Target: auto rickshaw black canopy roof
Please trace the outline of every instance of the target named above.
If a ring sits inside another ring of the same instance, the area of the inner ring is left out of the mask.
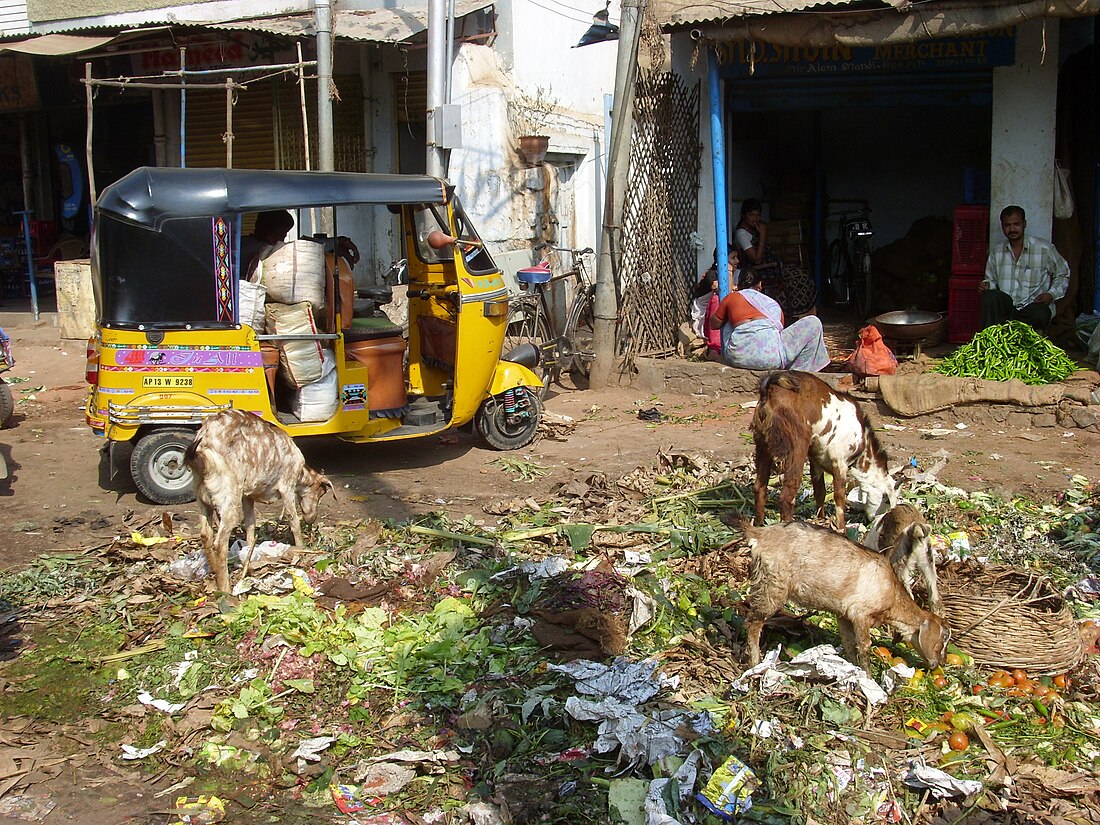
[[[453,192],[443,180],[423,175],[393,175],[366,173],[197,168],[143,167],[128,174],[103,190],[96,204],[96,211],[129,222],[157,229],[167,220],[287,208],[313,208],[367,203],[400,205],[446,203]]]

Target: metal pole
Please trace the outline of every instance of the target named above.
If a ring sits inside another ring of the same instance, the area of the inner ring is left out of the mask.
[[[185,73],[186,65],[186,47],[181,47],[180,52],[181,84],[180,139],[180,168],[186,168],[186,79]]]
[[[317,126],[319,147],[318,156],[318,168],[322,171],[334,171],[334,142],[332,112],[332,6],[330,0],[315,0],[318,82],[317,98],[318,108]],[[321,209],[321,231],[331,237],[334,232],[334,219],[331,209]]]
[[[444,150],[439,144],[438,124],[436,122],[437,109],[445,103],[447,69],[446,64],[446,20],[447,0],[428,0],[427,105],[427,128],[426,171],[428,175],[441,178],[445,175],[445,163]]]
[[[31,156],[31,142],[28,125],[29,112],[20,112],[19,117],[19,130],[23,201],[23,207],[28,210],[32,209],[33,194],[34,166]]]
[[[38,301],[35,271],[34,253],[30,230],[30,216],[33,210],[25,209],[13,213],[22,216],[25,250],[27,261],[27,269],[32,309],[35,321],[39,320],[40,315]]]
[[[233,83],[231,79],[226,79],[226,121],[227,127],[225,135],[226,149],[226,168],[231,170],[233,158],[233,142],[234,138],[233,129]]]
[[[621,264],[621,227],[624,197],[629,167],[629,148],[633,125],[633,110],[641,18],[648,0],[623,0],[620,10],[620,36],[618,44],[607,183],[604,207],[604,225],[601,237],[594,302],[594,337],[593,344],[595,356],[590,375],[590,388],[599,389],[607,385],[615,360],[616,323],[618,312],[615,282],[617,269]]]
[[[306,99],[304,67],[302,56],[301,44],[298,42],[297,47],[299,60],[298,73],[299,87],[303,130],[304,152],[304,167],[308,172],[312,168],[309,126]]]
[[[89,183],[90,203],[94,206],[97,199],[97,195],[92,154],[93,126],[93,102],[94,92],[92,82],[92,69],[90,61],[85,67],[86,99],[86,161]]]

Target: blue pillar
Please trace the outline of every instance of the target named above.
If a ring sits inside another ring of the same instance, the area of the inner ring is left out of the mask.
[[[714,212],[717,252],[717,269],[720,298],[725,298],[730,290],[728,275],[728,243],[729,245],[724,148],[725,141],[722,119],[721,96],[721,82],[718,74],[717,59],[714,49],[707,47],[710,131],[714,201]]]
[[[35,270],[34,250],[30,230],[30,220],[31,210],[22,210],[12,213],[22,215],[24,238],[28,277],[33,315],[35,321],[39,320],[40,315],[37,292],[37,286]]]

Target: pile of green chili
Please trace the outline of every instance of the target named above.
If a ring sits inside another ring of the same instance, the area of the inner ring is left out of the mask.
[[[1027,324],[1017,321],[1010,321],[1003,324],[989,327],[975,335],[969,343],[959,348],[936,367],[935,371],[946,375],[1004,381],[1018,379],[1029,385],[1060,382],[1078,368],[1076,363],[1061,349]]]

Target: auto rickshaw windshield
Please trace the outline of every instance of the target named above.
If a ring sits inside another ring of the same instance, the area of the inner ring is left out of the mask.
[[[232,266],[232,216],[175,219],[164,221],[160,231],[105,215],[99,215],[93,277],[103,324],[109,327],[128,328],[227,328],[235,325],[233,298],[236,276]]]

